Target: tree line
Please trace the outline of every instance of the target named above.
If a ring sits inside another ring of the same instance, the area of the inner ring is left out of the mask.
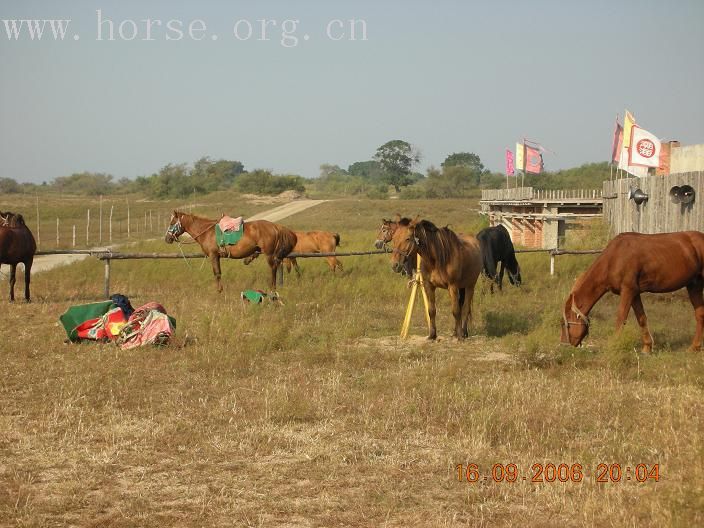
[[[222,190],[232,189],[243,193],[275,195],[288,190],[336,195],[362,195],[372,198],[386,198],[392,190],[402,198],[443,198],[467,196],[480,190],[506,187],[506,176],[486,169],[479,156],[471,152],[450,153],[439,167],[430,167],[424,175],[416,170],[422,158],[419,150],[408,142],[397,139],[382,144],[369,160],[354,162],[345,169],[335,164],[321,164],[319,177],[310,179],[290,174],[277,174],[265,169],[246,170],[243,163],[239,161],[203,157],[192,164],[168,164],[155,173],[133,179],[123,178],[116,180],[111,174],[84,172],[58,177],[49,183],[38,184],[20,183],[11,178],[0,178],[0,193],[33,193],[42,190],[72,194],[97,196],[121,193],[141,193],[150,198],[180,198]],[[609,179],[610,171],[608,162],[587,164],[577,168],[525,176],[524,185],[545,189],[575,188],[592,189],[601,188],[602,181]],[[509,184],[515,185],[513,177]]]

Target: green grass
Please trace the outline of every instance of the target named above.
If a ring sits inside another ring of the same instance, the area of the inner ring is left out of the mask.
[[[57,317],[70,305],[100,298],[103,267],[93,259],[35,276],[33,305],[7,303],[4,289],[0,309],[0,525],[19,526],[695,526],[703,523],[704,499],[704,355],[685,352],[695,327],[692,310],[684,293],[643,297],[656,344],[654,356],[637,355],[639,335],[632,318],[621,337],[613,337],[616,298],[608,295],[592,312],[592,331],[583,349],[559,346],[560,309],[575,278],[590,264],[594,256],[560,256],[555,277],[550,277],[547,254],[519,255],[525,285],[492,295],[483,281],[474,300],[475,316],[470,338],[461,344],[448,339],[452,323],[445,292],[438,293],[438,343],[426,343],[423,316],[417,309],[409,342],[396,340],[409,293],[404,279],[392,273],[387,256],[342,258],[346,271],[333,276],[322,259],[300,260],[303,277],[288,276],[280,292],[286,305],[242,307],[238,292],[249,287],[266,288],[269,272],[262,258],[247,268],[239,260],[224,263],[224,294],[217,295],[208,263],[175,261],[114,261],[112,291],[129,295],[135,305],[152,300],[160,301],[178,320],[178,333],[169,348],[119,351],[112,345],[66,345]],[[398,212],[421,216],[471,234],[483,226],[474,202],[459,200],[341,200],[320,205],[283,221],[294,229],[324,228],[342,234],[342,250],[371,249],[380,219]],[[458,483],[456,464],[476,463],[486,475],[495,463],[518,465],[522,475],[531,476],[532,463],[581,463],[588,475],[582,483]],[[660,464],[660,482],[596,484],[594,474],[598,463]],[[179,251],[160,242],[142,242],[134,250]]]

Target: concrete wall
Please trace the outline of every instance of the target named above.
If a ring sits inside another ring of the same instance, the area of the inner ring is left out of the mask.
[[[670,153],[670,165],[669,170],[670,174],[685,173],[699,171],[704,171],[704,144],[697,144],[699,145],[679,146],[672,145]]]

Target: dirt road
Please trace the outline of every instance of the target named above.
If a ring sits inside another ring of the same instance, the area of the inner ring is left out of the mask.
[[[325,202],[327,200],[296,200],[275,208],[262,212],[246,219],[250,221],[255,220],[267,220],[273,222],[277,222],[283,219]]]
[[[276,222],[283,219],[325,202],[327,200],[296,200],[257,214],[246,220],[265,220]],[[71,264],[83,260],[91,255],[47,255],[35,257],[32,269],[32,274],[34,274],[61,266]],[[3,269],[3,273],[9,273],[9,269],[6,265]],[[23,273],[21,265],[17,271]]]

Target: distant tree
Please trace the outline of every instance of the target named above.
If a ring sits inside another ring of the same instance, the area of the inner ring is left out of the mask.
[[[11,178],[0,178],[0,193],[6,193],[8,194],[21,192],[21,188],[17,181]]]
[[[82,172],[55,178],[52,184],[58,191],[75,194],[84,194],[96,196],[103,194],[108,194],[114,190],[113,176],[109,174],[103,173]]]
[[[328,178],[332,176],[344,176],[348,175],[347,171],[346,171],[337,165],[329,164],[325,163],[320,165],[320,178]]]
[[[203,157],[195,162],[190,174],[191,178],[193,179],[208,192],[224,189],[231,187],[238,175],[244,173],[244,167],[242,163],[238,161],[222,160],[214,161],[208,157]]]
[[[300,192],[305,192],[304,180],[301,176],[293,175],[274,175],[270,171],[258,169],[251,172],[245,173],[239,176],[236,183],[237,188],[244,193],[275,195],[288,190],[294,190]]]
[[[411,184],[413,180],[410,177],[414,167],[420,160],[420,154],[407,142],[400,140],[392,140],[379,147],[376,152],[374,159],[379,162],[384,171],[384,181],[389,184],[394,186],[397,192],[404,186]]]
[[[486,170],[479,156],[473,153],[467,152],[460,152],[448,155],[444,162],[441,165],[444,169],[461,166],[469,170],[472,174],[473,184],[477,187],[481,186],[482,177],[489,174],[489,170]]]
[[[426,193],[429,198],[445,198],[458,197],[462,196],[472,189],[476,188],[476,172],[468,167],[463,165],[453,165],[449,166],[445,166],[440,170],[433,167],[428,170],[428,176],[425,183],[426,187]]]
[[[368,161],[362,161],[353,163],[349,166],[347,171],[350,175],[359,177],[373,181],[383,181],[384,170],[379,161],[370,160]]]
[[[479,156],[473,153],[467,152],[460,152],[448,155],[445,160],[441,165],[443,167],[448,167],[461,165],[482,173],[485,168],[481,161]]]

